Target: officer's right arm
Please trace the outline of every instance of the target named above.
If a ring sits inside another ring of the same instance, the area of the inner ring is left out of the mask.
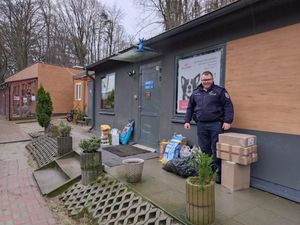
[[[190,97],[188,105],[184,119],[185,122],[184,127],[185,129],[189,129],[190,127],[190,122],[192,118],[194,111],[195,104],[194,97],[194,96],[193,93]]]

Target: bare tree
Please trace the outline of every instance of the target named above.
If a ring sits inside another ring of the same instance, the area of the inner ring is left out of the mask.
[[[6,77],[8,70],[7,72],[8,66],[8,61],[5,51],[4,46],[0,38],[0,84],[4,82],[5,78],[5,75]]]
[[[205,13],[209,13],[218,9],[227,5],[236,1],[238,0],[207,0],[209,1],[204,1],[204,3]]]
[[[146,1],[140,0],[136,0],[138,4],[142,6],[146,10],[151,13],[156,12],[160,20],[163,25],[165,30],[168,30],[174,27],[182,24],[188,21],[204,14],[215,10],[237,0],[150,0]]]
[[[123,41],[125,37],[124,33],[124,29],[120,24],[121,21],[123,17],[123,15],[122,11],[115,6],[112,8],[108,8],[107,10],[107,14],[105,30],[106,56],[112,55],[112,54],[121,50],[124,46],[125,43],[121,41]]]
[[[50,63],[55,63],[55,61],[53,58],[53,54],[51,54],[51,47],[53,36],[53,30],[54,26],[53,22],[55,21],[53,13],[53,5],[51,1],[52,0],[38,0],[40,9],[39,14],[40,12],[40,18],[41,18],[44,25],[44,28],[42,33],[39,39],[38,44],[40,51],[39,57],[38,61],[44,61]]]
[[[4,80],[4,76],[11,74],[23,69],[33,63],[39,61],[53,64],[69,66],[80,65],[84,66],[88,63],[92,63],[123,49],[128,46],[127,35],[122,26],[120,25],[122,20],[122,12],[116,7],[109,9],[105,8],[98,0],[68,0],[64,1],[58,0],[2,0],[0,3],[0,82]]]
[[[37,10],[38,10],[38,6],[34,0],[2,0],[0,4],[0,14],[3,14],[0,18],[0,31],[3,39],[4,39],[7,51],[9,52],[8,57],[14,58],[15,65],[14,66],[17,71],[22,69],[28,66],[30,58],[30,53],[35,31],[40,25],[38,20],[35,15]]]

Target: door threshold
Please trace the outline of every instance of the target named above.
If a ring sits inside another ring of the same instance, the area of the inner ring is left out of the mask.
[[[139,144],[136,144],[132,145],[132,146],[145,150],[152,152],[156,152],[156,149],[149,147]]]

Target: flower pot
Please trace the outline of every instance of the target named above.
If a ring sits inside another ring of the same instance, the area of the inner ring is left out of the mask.
[[[126,174],[127,180],[127,182],[132,183],[140,182],[141,181],[142,173],[143,169],[144,161],[143,159],[135,158],[130,158],[122,161],[122,162],[125,167]]]
[[[64,155],[65,154],[71,151],[72,151],[72,138],[71,136],[63,137],[58,136],[57,139],[58,152],[58,156]]]
[[[213,180],[210,184],[202,186],[198,185],[199,181],[199,177],[189,177],[186,181],[186,214],[187,218],[192,224],[197,225],[205,225],[213,223],[215,219],[215,186]]]
[[[88,153],[84,152],[82,152],[80,156],[81,176],[81,182],[83,185],[87,185],[92,182],[95,181],[99,174],[103,171],[102,162],[102,158],[101,151],[97,151],[97,152]]]

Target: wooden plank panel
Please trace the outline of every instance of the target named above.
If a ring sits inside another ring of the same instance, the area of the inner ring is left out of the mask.
[[[53,104],[53,113],[67,113],[73,108],[74,90],[73,80],[73,76],[84,72],[83,70],[73,69],[71,68],[39,63],[39,70],[38,74],[39,84],[43,85],[46,91],[50,93]]]
[[[235,108],[235,120],[233,126],[237,128],[248,129],[281,133],[296,134],[300,135],[300,24],[298,24],[232,41],[227,44],[226,59],[226,80],[225,85],[231,95]]]

